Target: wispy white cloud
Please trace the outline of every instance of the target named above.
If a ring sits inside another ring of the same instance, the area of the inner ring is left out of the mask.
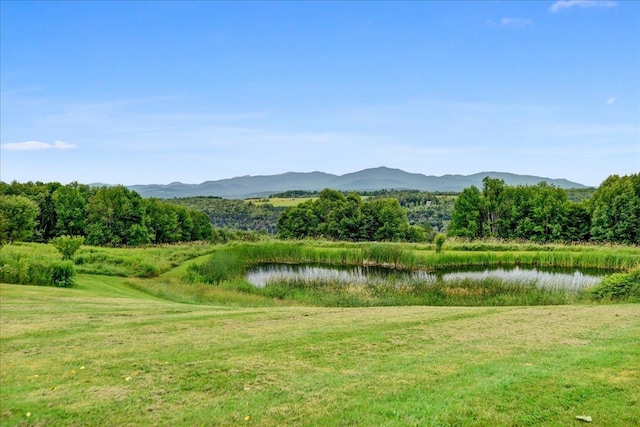
[[[563,9],[568,9],[573,7],[590,8],[592,7],[605,8],[617,7],[617,1],[609,0],[558,0],[550,7],[550,11],[555,13]]]
[[[614,97],[610,97],[606,100],[606,104],[608,105],[611,105],[615,103],[617,101],[617,97],[613,96]]]
[[[77,145],[68,143],[61,141],[55,141],[51,144],[37,141],[25,141],[27,142],[8,143],[2,145],[2,149],[8,151],[35,151],[53,149],[58,149],[62,150],[73,149],[77,148]]]
[[[506,27],[511,27],[522,28],[528,26],[532,24],[532,20],[530,19],[518,18],[502,18],[500,22],[500,25]]]
[[[60,149],[73,149],[78,148],[77,145],[56,140],[53,144],[53,147],[51,148]]]
[[[492,19],[486,21],[486,24],[490,26],[497,27],[523,28],[532,25],[533,23],[532,19],[526,18],[520,18],[506,17],[496,21]]]

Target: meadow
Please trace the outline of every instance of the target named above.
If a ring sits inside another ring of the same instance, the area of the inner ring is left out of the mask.
[[[275,207],[287,207],[296,206],[299,204],[309,200],[316,200],[318,197],[297,197],[293,198],[277,197],[271,197],[267,198],[253,198],[245,199],[245,202],[250,203],[248,202],[258,205],[270,204]]]
[[[475,262],[589,265],[623,273],[637,268],[640,248],[617,246],[541,246],[519,243],[484,242],[480,243],[447,242],[444,253],[435,255],[432,245],[383,245],[324,242],[266,242],[250,244],[169,246],[137,249],[83,247],[76,255],[73,288],[0,284],[0,425],[220,425],[303,426],[344,425],[419,426],[569,425],[580,422],[575,416],[591,416],[593,425],[622,426],[640,425],[640,304],[575,298],[562,305],[458,307],[414,306],[360,307],[324,307],[249,291],[234,272],[238,262],[270,260],[348,263],[372,262],[408,268]],[[4,246],[2,256],[57,258],[48,245],[25,244]],[[215,285],[186,279],[224,253],[218,263],[228,270]],[[151,275],[142,264],[155,267]]]

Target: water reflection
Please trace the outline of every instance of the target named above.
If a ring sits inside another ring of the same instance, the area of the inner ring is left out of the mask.
[[[265,264],[255,266],[248,271],[246,278],[248,282],[257,287],[262,287],[280,281],[302,280],[312,282],[334,282],[356,285],[369,285],[392,284],[400,286],[422,283],[434,283],[442,282],[446,284],[465,282],[477,282],[495,279],[514,285],[525,285],[536,286],[540,288],[561,288],[575,291],[596,285],[602,280],[603,276],[592,272],[586,273],[575,269],[571,270],[563,269],[556,270],[519,267],[507,268],[489,268],[473,271],[467,269],[454,271],[446,270],[436,272],[416,271],[401,271],[376,267],[332,267],[311,265]]]

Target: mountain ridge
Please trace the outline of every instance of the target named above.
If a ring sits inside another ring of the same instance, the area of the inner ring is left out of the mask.
[[[146,197],[166,198],[200,196],[214,196],[233,199],[242,199],[254,197],[266,197],[271,194],[291,190],[321,191],[324,187],[342,191],[372,191],[386,189],[411,189],[435,192],[459,192],[473,184],[480,188],[484,177],[503,179],[507,185],[535,185],[542,181],[561,188],[588,188],[584,185],[564,179],[558,179],[529,175],[522,175],[505,172],[481,172],[469,175],[449,175],[437,176],[406,172],[400,169],[377,167],[340,175],[336,175],[318,171],[310,172],[287,172],[282,174],[253,176],[249,175],[212,181],[206,181],[199,184],[186,184],[179,182],[165,184],[131,185],[127,187]]]

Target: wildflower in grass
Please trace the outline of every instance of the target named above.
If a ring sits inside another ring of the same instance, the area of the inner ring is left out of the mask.
[[[31,412],[27,412],[26,415],[26,417],[31,417],[32,413],[31,415]]]
[[[251,418],[250,415],[246,415],[245,417],[245,421],[250,421]]]

